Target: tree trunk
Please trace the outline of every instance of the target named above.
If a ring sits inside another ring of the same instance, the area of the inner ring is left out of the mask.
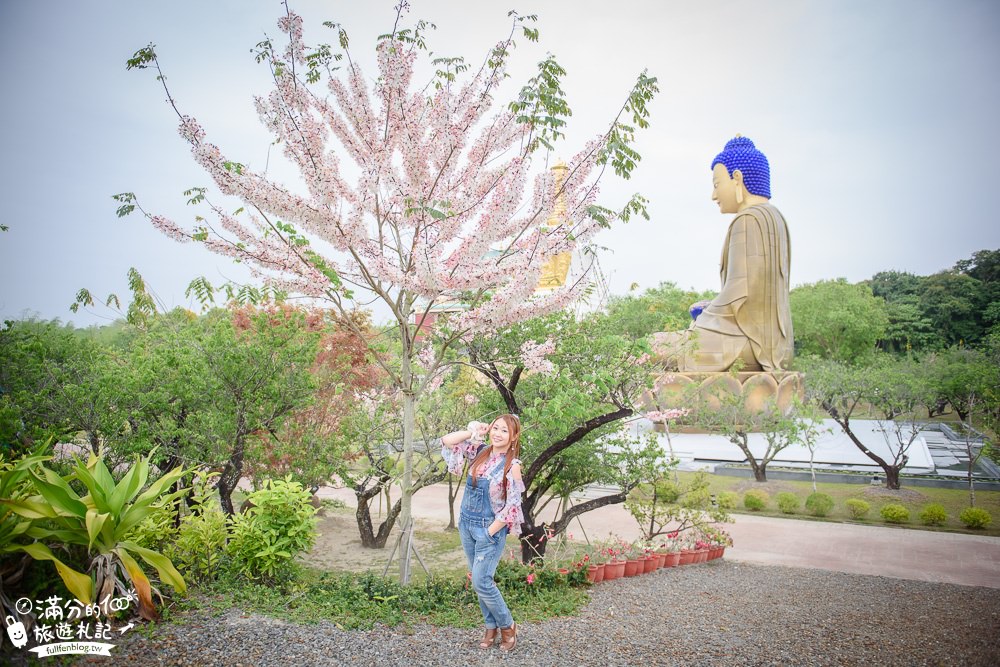
[[[900,477],[900,468],[893,466],[887,466],[883,468],[886,475],[886,488],[893,490],[898,490],[901,488]]]
[[[456,530],[455,511],[454,504],[458,494],[458,486],[453,483],[452,475],[447,475],[448,483],[448,497],[449,523],[445,530]]]
[[[850,419],[841,415],[834,406],[824,402],[823,406],[844,432],[855,445],[867,456],[882,468],[886,476],[886,487],[895,490],[900,489],[900,470],[908,458],[903,457],[903,462],[897,466],[891,465],[882,458],[867,448],[853,432],[850,426]]]
[[[566,530],[573,519],[587,512],[607,505],[624,503],[634,484],[617,493],[589,500],[573,506],[552,524],[544,523],[540,526],[535,526],[533,520],[533,508],[530,502],[527,507],[521,505],[526,521],[521,525],[522,533],[520,537],[522,562],[527,564],[533,559],[544,560],[546,547],[549,541]],[[547,536],[550,531],[553,537]]]
[[[533,559],[544,560],[547,541],[546,535],[549,527],[544,523],[540,526],[535,526],[526,522],[522,527],[522,533],[520,537],[521,549],[521,558],[523,563],[530,563]]]
[[[750,449],[747,442],[747,435],[744,433],[736,433],[734,436],[729,438],[731,442],[737,446],[745,456],[751,468],[756,482],[766,482],[766,462],[758,463]]]
[[[975,497],[974,476],[973,478],[975,460],[979,457],[973,457],[972,448],[967,439],[968,468],[968,479],[970,499],[970,507],[975,507]]]
[[[818,492],[814,465],[814,461],[815,451],[814,447],[810,447],[810,470],[812,482],[813,491],[814,493]]]
[[[371,496],[366,497],[362,494],[356,493],[358,504],[357,502],[356,518],[363,547],[368,548],[384,548],[390,534],[401,511],[401,500],[397,500],[391,508],[387,508],[387,515],[385,519],[379,526],[378,532],[375,533],[370,511]]]
[[[412,486],[413,464],[413,440],[415,425],[414,397],[409,387],[411,380],[409,364],[409,360],[404,349],[402,375],[404,387],[402,395],[403,411],[403,451],[404,465],[402,478],[400,483],[402,495],[400,500],[401,508],[400,524],[403,531],[400,547],[399,579],[401,585],[408,585],[410,577],[409,555],[411,532],[407,530],[412,520]]]
[[[217,486],[223,510],[230,516],[234,515],[235,511],[231,497],[233,492],[238,484],[242,474],[242,468],[244,457],[244,436],[238,434],[232,454],[219,477]]]

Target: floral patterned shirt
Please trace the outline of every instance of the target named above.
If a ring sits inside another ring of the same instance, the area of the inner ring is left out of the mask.
[[[490,501],[496,519],[506,523],[509,533],[521,535],[520,525],[524,522],[521,504],[525,488],[523,480],[514,478],[512,472],[508,472],[506,479],[506,495],[504,491],[504,454],[492,454],[478,471],[478,478],[488,480]],[[466,440],[449,448],[442,443],[441,451],[450,472],[460,476],[465,461],[471,462],[485,445]],[[521,461],[515,458],[511,464],[521,465]]]

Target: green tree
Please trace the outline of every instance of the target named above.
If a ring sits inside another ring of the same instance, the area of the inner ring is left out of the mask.
[[[924,367],[928,370],[935,395],[950,405],[962,421],[961,430],[967,465],[967,476],[971,506],[975,504],[974,470],[980,459],[991,450],[989,439],[980,437],[974,429],[995,430],[1000,394],[1000,367],[990,357],[987,352],[965,348],[954,347],[940,353],[928,355],[923,361]]]
[[[128,416],[133,429],[152,444],[164,446],[166,461],[185,460],[221,470],[217,487],[223,508],[231,515],[234,511],[231,495],[244,473],[251,439],[280,430],[286,417],[305,406],[312,400],[316,382],[310,370],[316,358],[319,333],[309,327],[304,311],[274,307],[240,310],[214,309],[201,316],[183,310],[151,317],[143,333],[134,337],[130,350],[132,363],[131,389],[143,397]]]
[[[638,338],[662,331],[673,331],[686,328],[691,322],[689,307],[700,300],[709,300],[717,294],[712,291],[699,292],[679,289],[673,282],[662,282],[656,287],[648,289],[640,295],[615,296],[610,299],[608,306],[609,316],[621,324],[623,334],[632,338]]]
[[[923,278],[907,272],[891,271],[884,271],[875,274],[870,280],[866,281],[875,296],[883,298],[888,303],[904,300],[908,297],[918,297],[922,290]]]
[[[0,333],[0,389],[5,447],[13,454],[22,453],[31,448],[34,442],[53,438],[59,441],[74,440],[81,435],[95,454],[107,440],[124,440],[130,437],[125,427],[123,407],[133,399],[122,390],[122,378],[128,369],[122,362],[117,350],[96,340],[91,330],[76,330],[71,326],[61,326],[58,321],[9,321]]]
[[[919,306],[919,298],[915,296],[908,296],[899,300],[886,303],[887,326],[879,345],[882,350],[899,354],[939,348],[942,344],[942,339],[930,318],[925,315]]]
[[[795,408],[781,409],[772,400],[759,409],[748,404],[746,396],[723,390],[717,392],[700,392],[697,407],[693,414],[693,421],[700,427],[724,436],[743,453],[757,482],[766,482],[766,468],[781,451],[794,444],[802,444],[814,429],[808,420],[801,419]],[[766,446],[758,456],[751,446],[752,434],[760,434]]]
[[[515,325],[499,336],[477,338],[469,349],[470,363],[489,380],[496,390],[494,410],[519,414],[523,425],[522,440],[523,478],[527,490],[521,506],[525,517],[521,536],[522,558],[525,562],[545,555],[546,540],[563,532],[575,517],[603,506],[624,502],[633,487],[656,478],[662,452],[654,442],[623,434],[620,421],[636,413],[635,400],[650,381],[650,369],[643,356],[649,351],[644,337],[632,338],[623,334],[618,310],[611,314],[594,314],[578,322],[570,313],[561,312]],[[617,487],[618,491],[569,506],[565,501],[553,522],[538,522],[538,518],[547,501],[563,498],[591,483]],[[525,347],[552,339],[555,350],[546,357],[551,368],[537,362],[527,365],[522,357]]]
[[[900,472],[909,460],[908,452],[921,430],[917,419],[919,412],[931,399],[933,388],[923,364],[911,359],[896,359],[881,353],[865,364],[852,366],[839,361],[810,359],[805,365],[807,396],[825,410],[838,424],[851,441],[868,457],[884,470],[886,477],[886,486],[890,489],[900,489]],[[885,442],[888,455],[884,457],[868,448],[852,427],[852,419],[865,410],[872,411]]]
[[[944,346],[960,345],[977,345],[987,333],[984,318],[987,309],[986,294],[980,281],[970,276],[950,271],[943,271],[924,278],[919,300],[921,309],[939,335]]]
[[[873,295],[871,288],[863,284],[852,285],[843,278],[799,286],[791,291],[790,298],[795,341],[798,354],[819,356],[823,358],[850,362],[870,354],[874,351],[878,340],[884,335],[888,322],[884,300]]]
[[[983,293],[981,297],[982,309],[982,319],[984,326],[995,331],[1000,331],[1000,249],[995,250],[981,250],[974,253],[971,258],[957,262],[954,268],[955,271],[978,280],[982,286]]]

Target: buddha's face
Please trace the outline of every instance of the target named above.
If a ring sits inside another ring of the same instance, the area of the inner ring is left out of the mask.
[[[713,189],[712,200],[716,202],[719,206],[721,213],[734,213],[738,212],[739,205],[737,199],[737,193],[742,185],[732,178],[731,178],[726,167],[722,163],[717,163],[713,168]]]

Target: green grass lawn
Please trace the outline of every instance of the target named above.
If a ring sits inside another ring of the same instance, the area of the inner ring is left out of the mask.
[[[891,491],[882,487],[873,487],[867,484],[828,483],[817,482],[817,491],[831,496],[835,503],[831,512],[823,519],[811,516],[804,506],[805,499],[813,490],[811,481],[773,481],[758,483],[749,478],[709,475],[710,493],[717,494],[723,491],[735,491],[739,496],[738,506],[733,512],[777,517],[886,525],[879,513],[882,506],[892,503],[900,504],[910,509],[910,522],[901,525],[911,528],[1000,536],[1000,491],[976,490],[976,507],[989,510],[994,520],[985,530],[970,530],[965,528],[958,518],[961,511],[970,506],[968,489],[947,489],[928,487],[908,486],[904,477],[900,491]],[[942,527],[928,527],[921,524],[918,514],[929,503],[938,503],[944,507],[949,517]],[[754,488],[764,489],[770,496],[767,508],[760,512],[749,512],[743,508],[743,493]],[[783,514],[778,508],[774,497],[780,492],[792,492],[799,498],[801,506],[794,514]],[[872,507],[865,520],[861,521],[853,518],[844,504],[849,498],[858,498],[869,503]],[[695,474],[679,472],[682,482]]]

